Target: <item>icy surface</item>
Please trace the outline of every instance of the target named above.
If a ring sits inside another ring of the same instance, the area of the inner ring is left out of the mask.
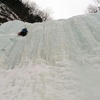
[[[81,16],[77,16],[73,18],[66,20],[48,21],[43,23],[29,24],[31,23],[25,23],[18,21],[11,21],[4,24],[0,26],[0,48],[3,48],[9,41],[13,41],[6,47],[5,46],[5,51],[1,50],[0,53],[0,100],[100,100],[100,14],[93,14],[95,15]],[[25,37],[19,37],[18,38],[17,33],[25,26],[28,28],[29,34]],[[10,40],[10,38],[14,38],[17,36],[16,40]]]

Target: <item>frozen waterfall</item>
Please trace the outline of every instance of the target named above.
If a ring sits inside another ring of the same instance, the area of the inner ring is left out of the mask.
[[[100,34],[100,14],[92,14],[90,15],[86,15],[78,16],[68,19],[56,20],[39,23],[32,24],[19,21],[11,21],[1,25],[0,28],[0,48],[4,47],[9,41],[13,41],[6,47],[5,46],[5,51],[1,50],[0,53],[0,100],[100,100],[100,93],[99,95],[100,89]],[[17,36],[17,34],[24,26],[26,26],[29,32],[27,36],[25,37]],[[10,38],[16,38],[14,41],[10,40]]]

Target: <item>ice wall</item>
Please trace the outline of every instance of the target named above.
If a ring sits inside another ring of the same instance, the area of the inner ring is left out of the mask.
[[[5,49],[5,51],[0,51],[0,70],[1,68],[0,75],[0,89],[1,87],[0,94],[0,99],[3,100],[34,100],[32,99],[39,100],[99,100],[100,98],[99,94],[100,90],[99,91],[100,85],[99,87],[100,81],[100,67],[99,69],[100,63],[100,28],[99,30],[100,24],[100,14],[92,14],[90,15],[78,16],[65,20],[61,20],[49,21],[42,23],[34,23],[36,24],[25,23],[18,21],[13,21],[3,24],[0,28],[0,46],[1,48],[7,44],[10,40],[10,38],[15,38],[17,34],[22,28],[26,26],[27,27],[29,32],[27,36],[25,37],[18,37],[8,45]]]

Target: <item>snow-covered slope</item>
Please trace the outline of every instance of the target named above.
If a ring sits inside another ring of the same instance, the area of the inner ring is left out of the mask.
[[[4,24],[0,26],[0,48],[3,48],[10,41],[11,41],[10,38],[16,38],[16,39],[12,41],[5,49],[5,51],[1,50],[0,53],[0,100],[100,100],[100,44],[100,14],[91,14],[93,15],[83,16],[78,16],[65,20],[49,21],[42,23],[31,24],[29,23],[25,23],[18,21],[11,21]],[[26,26],[27,27],[29,32],[27,36],[25,37],[18,37],[17,34],[21,29]]]

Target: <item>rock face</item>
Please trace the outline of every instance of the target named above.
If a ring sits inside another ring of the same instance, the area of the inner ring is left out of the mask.
[[[0,25],[5,22],[6,22],[10,20],[15,20],[16,19],[20,20],[20,18],[8,7],[4,4],[5,3],[0,2]]]
[[[1,24],[10,20],[16,20],[14,19],[19,20],[26,22],[33,23],[38,22],[42,22],[43,20],[40,15],[36,14],[34,16],[33,11],[33,9],[26,4],[22,3],[22,1],[20,0],[0,0],[0,24]]]

